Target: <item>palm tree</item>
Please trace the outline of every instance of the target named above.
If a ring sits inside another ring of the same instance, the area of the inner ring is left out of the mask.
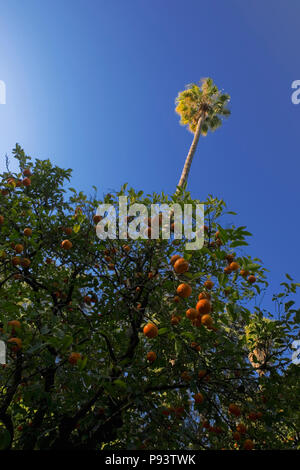
[[[176,111],[181,117],[181,125],[188,125],[189,130],[194,134],[193,141],[189,150],[177,188],[177,193],[187,180],[194,155],[196,150],[200,135],[206,135],[209,130],[213,131],[222,125],[222,118],[231,114],[227,106],[230,96],[221,92],[213,82],[211,78],[201,79],[199,85],[194,83],[188,85],[184,91],[179,92],[176,101]]]

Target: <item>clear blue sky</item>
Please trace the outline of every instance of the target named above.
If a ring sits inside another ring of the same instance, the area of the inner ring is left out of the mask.
[[[188,186],[195,198],[204,199],[209,192],[225,199],[229,209],[239,213],[233,220],[239,225],[246,225],[254,235],[249,252],[260,257],[271,271],[272,292],[277,288],[286,271],[300,281],[299,255],[300,207],[299,184],[300,165],[298,140],[300,117],[300,107],[291,103],[291,82],[300,78],[299,29],[300,2],[296,0],[205,0],[127,0],[10,0],[1,1],[0,21],[0,77],[7,85],[7,105],[0,105],[0,156],[7,154],[18,141],[29,155],[50,159],[59,166],[74,168],[72,185],[88,192],[93,184],[101,192],[118,188],[126,181],[137,189],[172,192],[176,186],[191,139],[191,134],[179,125],[174,109],[175,95],[188,83],[210,75],[219,87],[230,93],[232,115],[219,131],[200,140]],[[0,165],[3,170],[4,161],[1,157]]]

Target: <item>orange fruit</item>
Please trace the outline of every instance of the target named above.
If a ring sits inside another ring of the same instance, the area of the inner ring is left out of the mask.
[[[195,393],[193,397],[196,404],[202,404],[204,400],[204,398],[202,394],[203,393]]]
[[[11,343],[15,345],[14,347],[15,351],[17,351],[21,349],[22,347],[22,341],[21,339],[17,337],[13,337],[8,340],[8,343]]]
[[[241,434],[245,434],[247,430],[246,426],[242,423],[238,423],[240,424],[237,424],[236,428],[239,433]]]
[[[151,363],[153,363],[157,358],[157,356],[155,352],[153,351],[151,351],[147,353],[147,360]]]
[[[181,274],[187,272],[189,268],[189,263],[183,258],[179,258],[174,264],[174,269],[177,274]]]
[[[158,329],[156,325],[152,323],[148,323],[143,329],[143,332],[146,337],[151,338],[155,338],[158,334]]]
[[[71,249],[73,245],[71,241],[67,240],[63,240],[65,241],[62,241],[61,246],[63,249],[67,250]]]
[[[252,440],[250,439],[246,439],[243,446],[244,450],[252,450],[254,448],[254,444]]]
[[[203,315],[207,314],[211,312],[211,303],[209,300],[205,299],[200,299],[202,300],[199,300],[196,306],[197,312]]]
[[[181,317],[174,315],[171,318],[171,323],[172,325],[176,325],[180,323],[181,319]]]
[[[226,266],[224,269],[224,273],[227,274],[231,274],[232,270],[230,267],[231,266]]]
[[[125,245],[122,247],[124,251],[128,253],[130,250],[131,249],[129,245]]]
[[[256,277],[254,275],[250,275],[247,280],[248,280],[249,283],[252,284],[256,282]]]
[[[192,321],[192,325],[196,327],[200,327],[202,326],[201,319],[201,315],[193,320]]]
[[[206,299],[209,300],[211,299],[211,295],[209,293],[205,292],[201,292],[198,296],[198,300]]]
[[[179,303],[180,301],[180,297],[179,296],[175,296],[173,299],[173,300],[175,303]]]
[[[178,286],[176,291],[179,296],[185,298],[189,297],[190,296],[192,292],[192,288],[187,284],[185,283],[183,283]]]
[[[93,218],[94,223],[97,224],[101,221],[103,217],[99,215],[94,215]]]
[[[21,244],[16,244],[14,250],[15,248],[16,253],[20,254],[24,249],[23,245]]]
[[[236,262],[232,262],[231,264],[230,262],[229,268],[233,271],[237,271],[239,268],[239,264]]]
[[[214,285],[213,281],[209,280],[208,280],[204,282],[204,285],[206,289],[210,290],[212,289]]]
[[[31,262],[28,258],[22,258],[21,260],[21,264],[24,268],[28,268],[30,266]]]
[[[82,359],[81,358],[81,354],[76,352],[73,352],[69,355],[68,362],[73,365],[76,364],[77,364],[78,360]]]
[[[212,327],[213,323],[213,319],[212,318],[209,314],[206,314],[201,317],[201,321],[202,325],[209,327]]]
[[[31,185],[31,181],[30,178],[27,177],[22,180],[22,184],[26,187],[30,186]]]
[[[24,236],[29,237],[32,235],[32,229],[30,228],[25,228],[23,232],[24,234]]]
[[[17,320],[12,320],[8,322],[8,325],[14,328],[19,328],[21,327],[21,323]]]
[[[13,266],[16,266],[20,264],[21,263],[21,259],[20,257],[16,257],[16,256],[12,258],[12,262]]]
[[[174,255],[173,255],[170,260],[170,264],[174,265],[175,262],[179,259],[184,259],[178,254]]]
[[[249,271],[243,269],[240,271],[240,275],[243,277],[247,277],[249,275]]]
[[[197,310],[193,308],[189,308],[186,312],[186,317],[191,320],[195,320],[193,319],[197,318],[198,314]]]
[[[241,437],[240,433],[238,431],[234,431],[233,434],[233,439],[237,441],[240,441]]]
[[[183,371],[181,375],[182,380],[187,381],[185,382],[189,382],[191,380],[191,376],[190,375],[187,371]]]
[[[234,260],[234,255],[232,254],[228,254],[226,257],[226,259],[229,264],[233,262]]]
[[[247,417],[248,417],[248,419],[252,421],[256,421],[257,417],[257,413],[255,412],[250,412]]]
[[[148,278],[149,280],[153,279],[154,275],[154,273],[153,272],[149,272],[148,274]]]
[[[24,169],[23,173],[25,177],[27,177],[31,176],[31,172],[29,168],[25,169]]]
[[[70,235],[71,235],[73,230],[72,229],[71,227],[64,227],[63,230],[64,233],[69,236]]]
[[[199,370],[198,374],[198,378],[201,379],[206,376],[207,372],[206,370]]]
[[[230,413],[236,416],[240,416],[241,412],[241,411],[238,405],[234,404],[230,404],[228,408],[229,413]]]
[[[4,223],[4,218],[1,214],[0,217],[0,225]]]

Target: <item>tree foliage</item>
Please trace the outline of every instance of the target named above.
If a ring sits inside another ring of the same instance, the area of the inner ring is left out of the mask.
[[[291,343],[296,338],[300,311],[294,308],[292,297],[298,284],[289,279],[283,283],[283,291],[274,297],[274,309],[268,312],[260,307],[258,301],[267,288],[266,271],[261,262],[244,254],[249,234],[245,227],[228,226],[222,221],[229,217],[224,201],[209,196],[205,204],[205,243],[200,251],[185,251],[185,240],[99,240],[96,235],[96,209],[101,202],[116,204],[120,195],[128,195],[128,203],[141,202],[149,208],[152,203],[196,203],[184,189],[171,198],[162,193],[149,195],[124,187],[118,192],[98,197],[96,192],[90,197],[67,186],[72,172],[52,165],[49,160],[31,160],[17,144],[13,153],[19,164],[18,173],[4,172],[1,177],[0,218],[0,338],[7,346],[7,364],[0,369],[0,448],[26,449],[244,449],[295,448],[299,445],[298,376],[299,367],[291,362]],[[211,321],[204,322],[203,317],[188,318],[186,311],[197,306],[199,293],[211,297]],[[170,260],[177,253],[188,262],[188,270],[177,274]],[[144,335],[144,326],[150,323],[156,325],[158,334],[152,338]],[[177,294],[179,284],[188,284],[193,292],[186,298]],[[255,350],[265,348],[264,357],[256,357]],[[62,245],[65,239],[72,243]]]

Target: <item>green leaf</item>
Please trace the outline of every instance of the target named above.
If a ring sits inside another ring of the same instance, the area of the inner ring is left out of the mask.
[[[159,336],[166,334],[168,332],[168,328],[165,327],[158,330],[158,335],[161,335]]]

